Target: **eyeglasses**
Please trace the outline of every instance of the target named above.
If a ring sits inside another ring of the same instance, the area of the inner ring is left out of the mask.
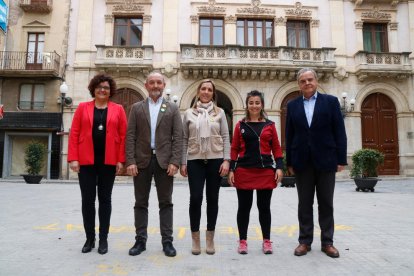
[[[110,89],[110,87],[108,86],[100,86],[100,85],[95,88],[95,89],[99,90],[103,90],[102,89],[106,91],[109,91]]]

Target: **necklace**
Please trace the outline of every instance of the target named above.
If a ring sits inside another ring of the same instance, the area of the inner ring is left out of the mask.
[[[100,115],[100,123],[98,127],[98,130],[102,131],[104,129],[103,122],[103,118],[105,114],[106,110],[106,107],[105,109],[101,110],[103,109],[97,109]]]

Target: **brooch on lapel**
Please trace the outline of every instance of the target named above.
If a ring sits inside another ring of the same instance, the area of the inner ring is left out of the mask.
[[[167,105],[166,104],[162,104],[161,107],[160,111],[163,112],[165,112],[167,107]]]

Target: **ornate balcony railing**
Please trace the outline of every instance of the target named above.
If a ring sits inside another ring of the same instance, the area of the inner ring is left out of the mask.
[[[288,78],[294,78],[298,68],[308,66],[317,69],[322,76],[329,77],[337,65],[334,58],[334,52],[335,48],[304,48],[282,47],[248,47],[235,45],[217,46],[205,46],[181,44],[181,67],[185,77],[193,77],[197,78],[199,75],[225,78],[229,76],[233,78],[239,77],[243,79],[249,77],[263,79],[267,77],[271,79],[278,77],[279,79]]]
[[[364,81],[367,77],[371,76],[380,77],[394,77],[400,79],[407,78],[412,71],[412,67],[409,58],[410,52],[394,53],[396,52],[384,53],[377,53],[362,51],[355,53],[356,73],[360,81]]]
[[[132,47],[126,46],[112,46],[96,45],[97,53],[95,63],[96,67],[101,67],[122,69],[126,69],[132,71],[148,71],[152,70],[153,58],[153,46]]]
[[[0,76],[9,75],[17,75],[21,76],[28,75],[32,76],[36,75],[43,76],[58,76],[60,68],[60,56],[55,52],[28,52],[6,51],[0,51]]]
[[[26,12],[41,13],[50,13],[52,10],[53,4],[53,0],[19,0],[19,4],[22,9]]]

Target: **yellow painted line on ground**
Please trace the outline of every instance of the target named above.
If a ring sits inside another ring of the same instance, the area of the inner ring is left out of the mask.
[[[47,225],[36,226],[32,227],[36,230],[41,231],[54,231],[83,232],[85,228],[80,224],[70,224],[62,225],[58,223],[45,224]],[[297,236],[299,229],[299,225],[283,225],[279,226],[271,227],[271,232],[277,234],[285,234],[290,237]],[[238,236],[238,231],[237,227],[229,226],[220,226],[216,228],[217,234],[226,235],[231,235]],[[109,230],[110,233],[135,233],[135,226],[129,226],[123,225],[121,226],[111,226]],[[186,236],[191,234],[190,227],[179,226],[174,229],[177,239],[184,239]],[[262,235],[260,226],[256,225],[251,225],[249,228],[249,238],[254,239],[262,239]],[[335,231],[350,231],[354,228],[348,225],[336,224],[335,227]],[[148,227],[148,235],[159,235],[161,230],[157,227]],[[315,227],[315,234],[320,236],[320,229]],[[97,233],[99,229],[99,226],[96,227]]]

